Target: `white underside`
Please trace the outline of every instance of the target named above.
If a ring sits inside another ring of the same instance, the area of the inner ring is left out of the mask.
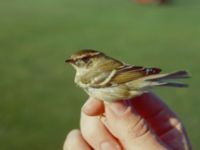
[[[142,94],[144,92],[140,91],[131,91],[125,86],[117,86],[115,87],[98,88],[87,88],[86,91],[90,96],[104,101],[110,102],[118,100],[122,100],[131,98]]]

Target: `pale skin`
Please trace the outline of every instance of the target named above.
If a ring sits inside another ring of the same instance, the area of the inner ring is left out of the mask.
[[[68,133],[67,137],[64,143],[63,149],[66,150],[131,150],[192,150],[185,130],[182,123],[172,110],[161,101],[158,97],[151,93],[147,93],[127,101],[122,101],[114,102],[109,104],[105,104],[100,100],[95,99],[91,98],[86,102],[82,109],[80,125],[80,129],[75,129]],[[99,117],[103,112],[105,117]]]

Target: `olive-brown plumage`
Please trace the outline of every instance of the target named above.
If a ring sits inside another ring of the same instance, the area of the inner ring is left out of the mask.
[[[186,84],[174,82],[170,82],[169,80],[186,78],[190,77],[186,71],[177,71],[172,73],[160,74],[161,69],[155,67],[151,68],[147,68],[139,66],[129,65],[122,62],[106,55],[103,53],[95,50],[85,49],[80,51],[79,51],[71,56],[66,62],[72,65],[76,69],[75,82],[77,84],[85,90],[90,96],[110,102],[116,100],[127,99],[141,94],[148,91],[149,88],[156,86],[162,86],[183,87],[187,87]]]

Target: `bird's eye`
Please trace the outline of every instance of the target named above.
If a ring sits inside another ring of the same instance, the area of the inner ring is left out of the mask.
[[[83,60],[81,61],[84,61],[85,63],[89,63],[87,62],[91,59],[89,57],[85,57],[81,59]]]

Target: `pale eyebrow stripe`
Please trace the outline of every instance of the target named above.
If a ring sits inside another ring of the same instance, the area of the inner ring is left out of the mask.
[[[97,53],[88,53],[90,54],[80,56],[75,58],[74,60],[82,59],[83,58],[88,57],[92,57],[96,56],[100,54],[100,52],[95,52]]]

